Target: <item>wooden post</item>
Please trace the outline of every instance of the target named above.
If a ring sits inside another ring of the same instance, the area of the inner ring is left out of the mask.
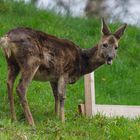
[[[94,72],[89,74],[88,74],[84,76],[84,80],[85,94],[85,114],[88,116],[90,116],[94,115],[95,111],[94,112],[95,104],[95,92],[94,77]]]

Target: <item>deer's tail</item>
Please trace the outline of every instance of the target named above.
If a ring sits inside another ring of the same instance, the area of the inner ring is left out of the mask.
[[[0,47],[7,48],[9,47],[8,43],[9,45],[9,40],[8,36],[4,36],[0,38]]]
[[[9,58],[11,55],[11,50],[9,46],[10,46],[9,43],[10,45],[9,41],[10,43],[8,36],[4,36],[0,38],[0,47],[4,49],[5,55]]]

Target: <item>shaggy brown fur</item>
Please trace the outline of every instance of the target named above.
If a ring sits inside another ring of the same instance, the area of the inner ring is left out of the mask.
[[[27,88],[29,84],[32,80],[45,81],[43,82],[50,81],[53,92],[55,101],[55,111],[58,116],[59,114],[61,119],[64,123],[65,118],[64,117],[64,105],[66,84],[70,84],[75,82],[83,75],[89,73],[93,71],[105,63],[112,64],[112,61],[116,54],[116,50],[118,46],[118,42],[124,31],[126,27],[126,24],[119,28],[113,35],[109,30],[103,19],[103,23],[102,32],[103,34],[100,42],[94,47],[90,49],[82,49],[69,40],[57,38],[57,37],[29,28],[20,27],[12,30],[8,32],[5,36],[0,39],[0,44],[4,51],[8,66],[8,77],[7,81],[9,102],[10,102],[10,108],[13,120],[16,120],[16,115],[14,106],[13,89],[13,85],[16,78],[19,73],[21,73],[21,77],[17,86],[17,93],[24,110],[25,116],[29,124],[34,125],[34,121],[27,102],[26,94]]]

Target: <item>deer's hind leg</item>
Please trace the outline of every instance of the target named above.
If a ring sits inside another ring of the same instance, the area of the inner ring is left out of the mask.
[[[17,76],[19,72],[19,68],[18,65],[17,65],[14,63],[8,62],[8,75],[7,82],[8,96],[9,101],[10,105],[11,118],[13,122],[14,121],[16,120],[16,116],[14,104],[13,89],[14,83]]]
[[[34,121],[30,110],[26,96],[26,94],[27,88],[29,84],[34,76],[36,72],[39,67],[39,65],[35,64],[29,64],[31,65],[26,64],[21,70],[21,77],[19,83],[17,87],[17,93],[19,97],[20,101],[24,111],[25,116],[27,120],[30,125],[34,125]]]

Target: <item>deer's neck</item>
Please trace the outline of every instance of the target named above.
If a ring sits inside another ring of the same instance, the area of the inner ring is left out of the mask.
[[[98,51],[98,45],[95,46],[95,47],[88,49],[86,49],[82,50],[82,56],[81,71],[81,75],[87,74],[90,73],[105,63],[105,62],[101,56],[99,56]]]

